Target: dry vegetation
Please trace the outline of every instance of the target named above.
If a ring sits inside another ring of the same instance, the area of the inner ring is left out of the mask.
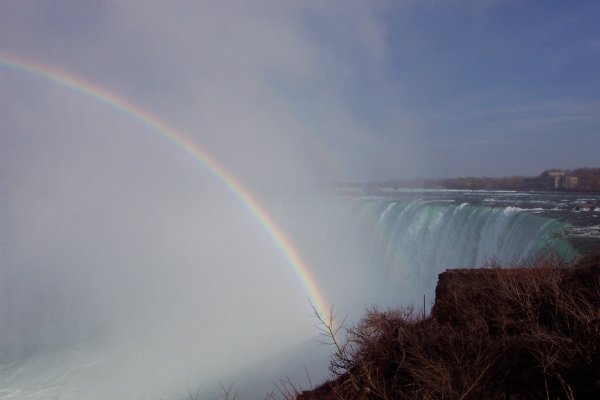
[[[600,398],[600,255],[584,257],[575,267],[554,261],[543,261],[530,268],[466,270],[453,270],[441,275],[431,316],[425,319],[410,308],[390,311],[370,310],[361,323],[347,330],[345,340],[339,340],[332,318],[319,317],[335,349],[331,362],[332,380],[311,391],[301,392],[289,387],[281,394],[284,398],[301,400],[320,399],[594,399]]]

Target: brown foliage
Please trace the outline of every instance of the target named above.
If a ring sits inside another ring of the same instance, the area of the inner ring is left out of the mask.
[[[547,260],[531,268],[467,270],[448,271],[440,276],[436,302],[431,317],[424,319],[415,314],[412,309],[383,311],[375,309],[368,311],[362,322],[347,330],[347,337],[343,344],[336,338],[332,319],[321,319],[336,348],[331,364],[335,379],[316,389],[299,395],[298,399],[524,399],[536,398],[595,399],[600,397],[600,256],[582,259],[576,268]]]

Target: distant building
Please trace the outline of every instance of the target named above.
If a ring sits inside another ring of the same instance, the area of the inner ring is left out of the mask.
[[[573,176],[567,176],[565,172],[561,170],[549,170],[544,172],[538,177],[525,179],[523,185],[525,189],[540,189],[544,190],[561,189],[572,189],[577,187],[578,183],[578,178]]]
[[[562,182],[564,188],[576,188],[578,184],[578,177],[572,176],[565,176]]]

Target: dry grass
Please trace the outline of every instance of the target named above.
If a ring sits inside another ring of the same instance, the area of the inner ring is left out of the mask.
[[[507,269],[489,269],[448,273],[446,288],[438,286],[437,300],[430,318],[424,318],[410,308],[384,311],[373,309],[368,311],[362,322],[346,331],[345,341],[340,340],[332,319],[318,315],[324,330],[334,346],[331,368],[333,380],[310,392],[288,391],[283,397],[289,399],[516,399],[600,399],[600,256],[592,256],[581,260],[576,268],[554,260],[544,260],[529,268]]]

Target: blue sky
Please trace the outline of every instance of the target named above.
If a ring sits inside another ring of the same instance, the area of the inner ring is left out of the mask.
[[[0,50],[63,69],[124,96],[186,132],[244,180],[361,180],[390,178],[536,174],[549,167],[598,166],[597,145],[600,138],[600,3],[593,1],[464,1],[198,2],[148,2],[4,1],[0,32]],[[2,104],[17,103],[24,92],[47,92],[49,103],[58,104],[66,94],[25,77],[1,70]],[[14,141],[15,132],[27,132],[14,115],[3,120],[4,143]],[[38,104],[39,110],[20,110],[26,120],[49,111],[44,104]]]
[[[456,175],[507,174],[534,174],[538,168],[553,167],[597,166],[596,144],[600,138],[598,111],[600,44],[600,28],[597,22],[600,11],[600,4],[592,2],[495,2],[486,6],[456,2],[451,5],[440,3],[418,6],[406,13],[400,11],[386,18],[389,27],[390,57],[388,71],[392,80],[408,93],[406,104],[411,113],[424,123],[423,138],[433,156],[446,165]]]

